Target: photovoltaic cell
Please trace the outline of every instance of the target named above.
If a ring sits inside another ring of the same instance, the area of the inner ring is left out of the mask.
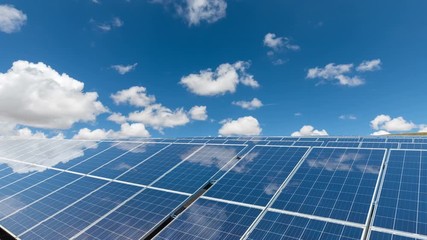
[[[412,233],[427,235],[427,151],[409,150],[391,150],[384,180],[374,220],[374,226],[380,227]]]
[[[74,236],[77,239],[97,239],[101,240],[110,239],[140,239],[164,219],[173,213],[175,209],[187,199],[187,196],[166,192],[149,189],[145,189],[140,193],[113,212],[92,226],[81,234]]]
[[[271,141],[266,145],[281,146],[289,146],[293,145],[294,141]]]
[[[414,138],[414,143],[427,143],[427,138]]]
[[[348,221],[358,223],[365,223],[370,208],[373,195],[378,176],[386,150],[374,149],[313,148],[301,166],[273,204],[274,208]]]
[[[245,232],[261,211],[262,210],[247,207],[219,202],[203,199],[199,199],[181,214],[154,239],[172,239],[176,240],[199,239],[239,239]]]
[[[182,192],[193,193],[205,185],[205,183],[212,179],[215,174],[228,163],[235,158],[240,151],[243,150],[244,146],[237,146],[205,145],[202,149],[191,156],[174,169],[159,180],[153,186]]]
[[[386,142],[387,139],[385,138],[379,138],[381,137],[373,138],[365,138],[367,137],[361,139],[362,142]]]
[[[302,239],[310,240],[317,239],[323,239],[328,240],[332,239],[351,240],[361,239],[363,229],[354,227],[346,226],[338,224],[326,222],[300,217],[277,213],[268,211],[248,237],[248,239],[260,240],[289,239],[293,239],[297,240]]]
[[[401,149],[422,149],[427,150],[427,143],[401,143],[400,148]]]
[[[406,237],[394,234],[384,233],[385,232],[372,231],[370,235],[369,239],[374,240],[420,240],[416,238],[414,238]]]
[[[315,141],[311,142],[307,141],[297,141],[295,142],[294,142],[293,146],[322,146],[323,142],[321,141]]]
[[[235,201],[265,206],[283,182],[308,150],[306,147],[291,147],[257,146],[243,158],[221,179],[212,186],[205,195],[218,198]]]
[[[337,141],[344,142],[344,141],[353,142],[357,142],[361,140],[357,137],[356,138],[350,137],[343,137],[341,138],[337,138]]]
[[[395,138],[389,137],[391,138],[387,138],[387,142],[396,142],[401,143],[405,142],[407,143],[411,143],[413,142],[413,138]]]
[[[361,145],[362,148],[392,148],[396,149],[400,146],[399,145],[398,143],[394,143],[388,142],[390,143],[374,142],[363,142]]]
[[[326,146],[329,147],[358,147],[360,143],[361,142],[328,142]]]
[[[151,184],[155,180],[160,177],[168,171],[173,167],[184,160],[189,156],[202,147],[202,145],[182,144],[173,144],[168,147],[146,161],[135,167],[118,178],[119,180],[146,185]]]

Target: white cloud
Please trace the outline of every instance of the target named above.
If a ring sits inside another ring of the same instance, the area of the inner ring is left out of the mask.
[[[120,18],[116,17],[113,17],[109,22],[105,22],[100,24],[96,24],[95,22],[92,18],[91,22],[94,23],[95,23],[95,26],[102,31],[107,32],[115,28],[119,28],[123,26],[124,24],[124,23]]]
[[[207,107],[205,106],[194,106],[189,110],[189,114],[191,118],[191,119],[196,120],[204,121],[205,120],[208,118],[207,111]]]
[[[231,64],[228,63],[222,64],[214,71],[210,69],[200,71],[200,74],[191,74],[187,76],[182,77],[180,83],[186,87],[189,91],[195,94],[205,96],[223,95],[228,92],[230,93],[234,93],[238,84],[241,83],[244,85],[254,88],[260,87],[259,86],[258,82],[254,79],[252,75],[248,74],[246,70],[248,69],[250,65],[249,62],[238,61],[237,63]]]
[[[111,97],[116,104],[122,104],[127,103],[133,106],[141,107],[145,107],[150,105],[154,103],[156,100],[155,96],[151,95],[147,95],[147,92],[145,87],[141,86],[133,86],[131,88],[119,91],[114,94],[111,95]]]
[[[340,114],[339,119],[344,120],[355,120],[358,118],[354,115],[352,114],[348,114],[346,115],[341,115]]]
[[[37,139],[45,139],[47,138],[45,134],[42,132],[38,131],[34,133],[28,128],[17,129],[17,133],[16,137],[18,137],[28,139],[34,138]]]
[[[319,136],[328,135],[327,131],[323,129],[324,130],[318,130],[314,129],[314,127],[310,125],[305,125],[298,131],[296,131],[291,134],[291,136],[295,137],[302,136]]]
[[[374,132],[369,135],[376,136],[388,135],[391,133],[389,132],[384,130],[381,130]]]
[[[119,19],[121,18],[115,17],[112,19],[112,23],[111,21],[112,26],[118,28],[123,26],[124,24],[123,20]]]
[[[381,114],[374,118],[371,122],[371,127],[375,130],[384,130],[389,132],[392,131],[409,131],[417,127],[417,125],[412,122],[406,121],[403,117],[399,116],[401,117],[392,118],[388,115]]]
[[[233,135],[258,135],[260,134],[262,130],[259,125],[259,123],[257,119],[251,116],[247,116],[239,118],[236,120],[231,120],[229,119],[221,122],[223,123],[222,127],[219,130],[219,134],[222,135],[226,136]]]
[[[136,63],[129,65],[112,65],[111,68],[115,70],[120,74],[123,75],[131,71],[135,70],[135,69],[138,64]]]
[[[102,3],[98,0],[91,0],[92,3],[98,4]]]
[[[97,101],[98,95],[96,92],[83,92],[84,84],[64,73],[60,74],[49,66],[43,63],[32,63],[20,60],[13,63],[13,66],[5,73],[0,73],[0,122],[7,123],[14,126],[19,125],[42,128],[57,129],[67,129],[77,122],[81,122],[94,121],[98,115],[107,111],[101,102]]]
[[[302,116],[302,113],[301,112],[297,112],[293,114],[295,115],[293,116],[298,117]]]
[[[331,79],[346,73],[352,72],[351,71],[353,67],[353,64],[343,64],[335,65],[334,63],[330,63],[325,66],[325,67],[321,68],[317,67],[309,69],[308,71],[307,78],[312,79],[316,78]]]
[[[110,115],[107,119],[108,120],[114,122],[118,124],[122,124],[126,122],[126,117],[124,116],[120,113],[114,113]]]
[[[275,51],[277,51],[283,48],[287,48],[285,49],[296,51],[300,49],[301,48],[297,45],[291,44],[289,38],[285,37],[279,37],[275,35],[277,34],[271,33],[267,33],[264,38],[264,45],[274,50]],[[273,53],[274,55],[274,52],[270,53],[272,52],[269,52],[270,56]]]
[[[373,71],[375,71],[381,69],[381,60],[379,59],[373,59],[375,60],[365,61],[364,61],[360,64],[359,65],[356,70],[360,72]]]
[[[78,133],[72,137],[73,139],[84,140],[96,140],[114,138],[121,138],[144,137],[150,137],[150,135],[143,123],[135,123],[131,124],[127,123],[122,123],[120,131],[107,130],[103,129],[99,129],[91,130],[87,128],[80,129]]]
[[[11,33],[20,31],[21,27],[26,23],[27,17],[22,11],[15,8],[14,6],[10,5],[0,5],[0,31],[4,32],[5,33]]]
[[[263,106],[263,104],[259,99],[255,98],[254,98],[250,101],[233,101],[232,104],[240,107],[245,109],[252,110],[259,108]]]
[[[420,128],[418,132],[422,132],[423,133],[427,132],[427,125],[423,124],[422,124],[418,127]]]
[[[149,106],[148,106],[143,110],[130,113],[128,119],[133,122],[137,122],[142,123],[155,129],[161,131],[165,128],[172,128],[176,126],[186,125],[189,121],[189,119],[185,111],[181,108],[177,109],[173,111],[170,109],[159,104],[154,104]]]

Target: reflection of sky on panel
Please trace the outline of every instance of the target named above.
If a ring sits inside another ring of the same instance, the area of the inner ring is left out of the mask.
[[[235,239],[239,239],[245,232],[260,212],[260,210],[246,207],[207,200],[203,199],[199,199],[180,215],[157,236],[156,239]]]
[[[154,184],[154,186],[173,190],[191,193],[195,192],[207,182],[223,167],[230,161],[235,158],[238,153],[245,147],[243,146],[230,146],[206,145],[193,155],[191,156],[185,161]]]
[[[295,239],[293,240],[301,239],[305,240],[324,239],[344,239],[348,240],[355,239],[353,240],[361,239],[362,235],[362,229],[360,228],[351,227],[338,224],[325,222],[316,220],[271,212],[267,212],[256,227],[249,236],[248,239],[263,239],[267,240],[280,239]]]
[[[308,149],[307,147],[287,147],[265,146],[258,146],[254,148],[244,157],[222,178],[211,187],[206,194],[207,196],[235,201],[265,206],[304,155]]]
[[[378,175],[384,156],[385,150],[377,149],[355,149],[333,148],[313,148],[311,152],[298,170],[273,204],[273,208],[283,209],[285,210],[355,222],[360,223],[364,223],[370,206],[374,189],[377,181]]]

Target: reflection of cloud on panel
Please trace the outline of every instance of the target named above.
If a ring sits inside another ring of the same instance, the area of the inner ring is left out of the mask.
[[[353,168],[354,162],[364,159],[364,155],[363,154],[351,153],[343,153],[337,157],[333,157],[324,159],[308,159],[307,162],[308,165],[313,168],[320,168],[324,169],[328,171],[359,171],[364,170],[359,167]],[[363,165],[358,165],[361,166],[365,166]]]
[[[115,148],[122,150],[127,151],[131,153],[144,153],[146,151],[147,145],[145,144],[138,147],[137,146],[141,143],[131,143],[121,142],[121,143],[115,146]]]
[[[38,140],[36,141],[23,141],[21,148],[25,151],[5,152],[0,148],[0,162],[8,165],[14,172],[23,174],[36,171],[39,172],[46,170],[45,168],[19,163],[12,161],[7,161],[7,159],[16,160],[32,164],[42,165],[48,167],[53,167],[59,163],[65,163],[76,158],[84,156],[84,149],[89,147],[93,149],[97,147],[97,143],[93,141],[76,141],[62,140],[58,141],[46,140]]]
[[[279,189],[280,185],[276,183],[272,183],[268,184],[264,189],[264,192],[268,195],[274,195],[277,190]]]
[[[124,170],[128,170],[132,168],[132,166],[123,162],[120,163],[113,167],[113,170],[117,170],[119,171]]]
[[[379,166],[363,165],[356,165],[356,168],[362,172],[372,174],[379,174],[380,167]]]
[[[237,155],[237,153],[236,149],[228,148],[221,146],[206,146],[193,156],[186,161],[199,164],[206,167],[215,166],[218,168],[221,168],[227,164],[231,159]],[[211,154],[214,153],[216,154]]]
[[[180,155],[180,159],[183,160],[190,156],[192,154],[196,151],[202,146],[199,145],[195,145],[195,146],[186,152]]]
[[[26,204],[16,197],[8,198],[10,199],[5,200],[3,200],[9,196],[5,196],[7,197],[0,197],[0,202],[2,202],[2,204],[0,204],[0,218],[2,218],[8,215],[25,206]]]
[[[249,168],[246,166],[250,163],[259,155],[259,153],[254,151],[248,154],[242,159],[241,158],[240,162],[231,170],[238,173],[245,173],[249,171]]]

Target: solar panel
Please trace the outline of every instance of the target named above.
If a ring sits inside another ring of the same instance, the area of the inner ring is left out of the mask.
[[[400,145],[400,149],[423,149],[427,150],[427,143],[401,143]]]
[[[376,138],[369,137],[365,137],[360,140],[363,142],[386,142],[387,138],[375,137]]]
[[[324,148],[314,147],[310,153],[291,179],[272,206],[273,208],[325,217],[364,224],[367,219],[368,213],[373,199],[373,195],[381,167],[385,154],[385,150],[374,149],[338,148]]]
[[[158,235],[156,239],[224,239],[239,239],[246,231],[261,211],[261,210],[253,208],[232,204],[203,199],[200,199],[195,202]]]
[[[403,138],[389,137],[391,138],[387,138],[387,142],[397,142],[401,143],[405,142],[407,143],[411,143],[413,142],[413,138]]]
[[[297,141],[291,146],[322,146],[323,144],[323,142],[319,141],[312,141],[314,142],[306,141]]]
[[[221,178],[205,195],[212,197],[265,206],[307,151],[307,147],[287,147],[265,146],[256,146]]]
[[[399,143],[393,143],[373,142],[362,142],[361,145],[362,148],[396,148],[394,149],[399,148]]]
[[[361,239],[363,229],[355,227],[342,225],[339,224],[322,221],[279,213],[268,211],[256,227],[251,233],[247,239],[296,239],[294,240],[303,239],[309,240],[316,239],[346,239],[348,240],[353,239]]]
[[[326,146],[329,147],[352,147],[356,148],[354,147],[359,147],[360,143],[361,142],[349,142],[345,141],[343,142],[328,142]]]
[[[294,141],[268,141],[270,142],[266,145],[271,145],[275,146],[273,145],[280,146],[292,146],[294,143]]]
[[[370,239],[375,240],[420,240],[420,238],[409,237],[405,236],[398,235],[395,233],[387,233],[375,231],[372,231],[371,235],[370,233]]]
[[[380,193],[378,203],[373,222],[375,227],[396,230],[404,232],[422,234],[427,239],[427,151],[413,150],[391,150],[385,173],[384,181]]]

